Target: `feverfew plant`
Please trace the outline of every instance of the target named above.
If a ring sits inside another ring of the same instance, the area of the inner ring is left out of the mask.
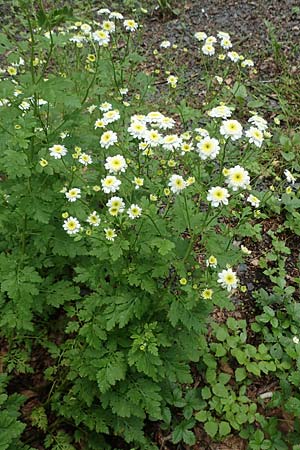
[[[243,261],[246,253],[232,244],[234,232],[239,233],[239,226],[253,219],[255,210],[264,201],[261,192],[252,192],[252,175],[249,161],[264,144],[265,119],[232,103],[224,105],[222,96],[212,103],[194,109],[182,104],[178,107],[172,96],[182,80],[171,72],[165,84],[172,90],[164,107],[154,106],[154,77],[141,72],[139,65],[143,59],[135,50],[140,26],[135,20],[103,8],[89,23],[77,22],[67,8],[46,12],[40,3],[38,15],[21,1],[30,35],[25,35],[21,45],[4,41],[11,51],[0,82],[1,98],[0,116],[2,132],[1,185],[1,220],[2,234],[0,262],[2,315],[0,321],[3,335],[10,341],[17,332],[21,343],[37,337],[52,356],[55,365],[44,372],[49,388],[48,403],[55,414],[76,428],[74,439],[87,448],[109,448],[109,435],[116,435],[142,449],[156,448],[143,431],[146,420],[162,422],[167,429],[172,422],[173,392],[194,381],[190,363],[201,363],[212,312],[216,308],[233,309],[232,300],[239,287],[238,263]],[[223,32],[216,37],[197,32],[196,38],[203,42],[202,53],[212,58],[219,38],[221,49],[228,51],[232,46],[229,35]],[[185,434],[173,434],[173,443],[183,440],[191,446],[197,441],[191,431]],[[57,319],[58,340],[53,338],[50,327]],[[236,63],[242,59],[229,51],[227,60]],[[16,70],[10,64],[21,58],[23,62]],[[159,47],[166,52],[170,46],[165,42]],[[236,211],[241,211],[237,222]]]

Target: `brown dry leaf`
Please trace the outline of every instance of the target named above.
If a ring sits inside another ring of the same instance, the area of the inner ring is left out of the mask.
[[[187,11],[191,9],[193,5],[192,4],[191,2],[186,2],[184,6],[184,9]]]
[[[246,442],[240,438],[236,436],[234,436],[226,439],[223,443],[219,444],[212,445],[211,448],[213,450],[246,450]]]
[[[229,365],[228,363],[222,362],[221,361],[220,367],[222,371],[228,374],[233,375],[234,371],[233,370]]]
[[[19,392],[28,399],[29,399],[33,398],[37,396],[37,393],[33,391],[28,389],[28,390],[26,389]]]
[[[290,433],[294,431],[294,417],[293,415],[286,412],[287,411],[282,411],[282,419],[279,426],[280,430],[284,432],[285,433]]]

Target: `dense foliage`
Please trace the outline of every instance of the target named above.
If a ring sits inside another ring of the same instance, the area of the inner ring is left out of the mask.
[[[196,32],[201,57],[206,101],[196,108],[183,99],[184,71],[177,67],[170,42],[164,41],[156,55],[162,69],[167,60],[168,68],[159,98],[156,80],[159,70],[147,74],[141,70],[144,59],[137,51],[140,27],[136,20],[102,9],[95,20],[79,21],[68,8],[46,11],[41,4],[18,2],[19,12],[26,29],[17,41],[1,32],[1,50],[7,61],[1,70],[0,95],[1,157],[0,267],[1,289],[1,334],[5,351],[0,400],[0,450],[29,449],[31,440],[21,436],[26,425],[20,421],[20,408],[27,396],[6,395],[9,374],[32,372],[31,355],[37,348],[46,360],[44,375],[46,392],[30,412],[31,425],[42,432],[45,449],[107,449],[115,447],[113,435],[142,450],[157,448],[152,438],[151,423],[159,423],[168,440],[193,446],[197,439],[193,430],[198,426],[216,441],[235,432],[247,440],[250,449],[286,449],[299,441],[300,392],[299,365],[300,309],[296,297],[300,279],[288,273],[287,261],[292,252],[283,236],[287,229],[299,236],[299,200],[295,173],[300,169],[292,149],[299,144],[300,136],[281,137],[282,153],[290,168],[276,176],[276,188],[263,181],[262,168],[275,145],[267,122],[259,113],[260,102],[250,95],[245,83],[253,69],[253,62],[231,50],[230,36],[222,31],[216,37]],[[243,238],[262,243],[262,220],[278,215],[284,218],[276,229],[268,232],[270,247],[258,263],[268,283],[255,293],[258,315],[253,323],[234,317],[235,304],[248,295],[243,279],[251,253]],[[260,376],[273,381],[277,391],[252,397],[250,388]],[[283,408],[290,426],[283,435],[276,416],[265,413],[265,408]],[[224,81],[229,74],[235,79],[231,86]]]

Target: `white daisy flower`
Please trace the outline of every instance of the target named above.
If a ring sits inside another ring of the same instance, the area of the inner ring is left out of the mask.
[[[102,15],[109,14],[111,13],[109,9],[105,8],[102,8],[98,10],[97,13],[98,15]]]
[[[218,38],[222,40],[223,39],[230,39],[230,37],[229,33],[220,31],[218,31],[217,36]]]
[[[216,157],[219,153],[220,149],[219,142],[217,139],[207,136],[199,142],[197,144],[197,150],[196,150],[202,160],[211,159],[211,160],[216,158]]]
[[[245,60],[241,62],[241,66],[244,67],[253,67],[254,65],[254,64],[253,60],[249,59],[245,59]]]
[[[94,127],[95,129],[100,128],[105,128],[107,124],[107,122],[106,122],[102,119],[97,119],[95,122]]]
[[[117,209],[120,213],[124,211],[125,207],[125,204],[122,198],[117,196],[114,196],[110,198],[106,204],[107,207],[109,208],[113,208]]]
[[[101,147],[106,148],[106,149],[118,142],[117,134],[115,132],[111,131],[107,131],[103,133],[101,137],[100,142]]]
[[[76,34],[78,35],[74,35],[68,40],[71,42],[73,42],[77,44],[81,44],[87,41],[86,37],[82,35],[80,35]]]
[[[194,36],[198,41],[202,41],[206,40],[207,36],[208,35],[204,32],[196,32],[194,35]]]
[[[105,228],[104,230],[106,239],[110,241],[114,241],[114,238],[118,236],[117,235],[115,231],[115,229],[109,228]]]
[[[182,176],[175,174],[173,174],[170,179],[168,186],[170,186],[172,192],[176,194],[177,194],[187,187],[187,185],[185,180],[184,180]]]
[[[175,120],[169,117],[163,117],[159,122],[158,124],[160,129],[161,129],[165,130],[174,128],[175,124]]]
[[[65,220],[63,226],[64,230],[70,235],[76,234],[80,231],[81,227],[81,226],[77,218],[71,216]]]
[[[145,124],[146,124],[147,120],[148,121],[146,116],[142,114],[134,114],[136,115],[132,115],[130,119],[131,123],[134,122],[141,122]]]
[[[240,56],[237,52],[233,51],[232,52],[228,52],[227,55],[230,60],[235,63],[239,61],[240,60]]]
[[[152,147],[156,147],[162,143],[163,136],[156,130],[152,129],[146,132],[145,135],[144,140],[145,138],[146,143]]]
[[[212,45],[216,43],[217,41],[216,37],[214,36],[208,36],[205,41],[205,44],[209,44]]]
[[[102,25],[102,29],[109,33],[111,33],[115,32],[115,23],[111,21],[107,20],[103,21]]]
[[[83,33],[88,35],[91,32],[91,28],[92,29],[90,25],[85,23],[86,24],[82,24],[80,27],[80,28]]]
[[[147,122],[153,123],[157,123],[161,121],[163,119],[164,115],[161,113],[157,111],[153,111],[149,113],[148,113],[146,117]]]
[[[25,111],[31,108],[29,107],[31,106],[30,103],[24,100],[25,101],[22,101],[18,107],[23,111]]]
[[[268,124],[266,120],[265,119],[261,117],[256,114],[249,118],[248,122],[249,122],[259,129],[259,130],[264,131],[268,128]]]
[[[174,76],[175,75],[171,75],[169,76],[168,76],[167,80],[167,84],[171,85],[172,87],[176,87],[178,81],[178,77]]]
[[[10,103],[8,99],[4,98],[3,98],[1,99],[0,100],[0,106],[10,106]]]
[[[200,135],[201,137],[205,137],[210,135],[209,134],[207,130],[203,128],[195,128],[195,130],[194,131]]]
[[[218,273],[218,283],[220,283],[223,288],[228,290],[229,292],[233,289],[237,288],[238,283],[239,281],[237,275],[236,277],[236,272],[233,272],[231,268],[224,270],[221,271],[223,272]]]
[[[94,113],[93,112],[97,107],[97,106],[93,104],[94,105],[92,105],[87,108],[87,110],[89,113],[90,114]]]
[[[121,13],[114,11],[110,13],[109,18],[112,19],[123,20],[124,18],[124,17]]]
[[[207,114],[211,117],[227,119],[227,118],[231,117],[232,113],[232,112],[229,107],[228,107],[224,105],[220,105],[216,107],[207,112]]]
[[[78,199],[81,198],[81,190],[78,188],[73,188],[66,192],[65,191],[65,195],[69,202],[74,202]]]
[[[65,132],[61,132],[59,135],[62,140],[66,139],[66,137],[69,137],[69,132],[67,131]]]
[[[248,171],[247,171],[242,167],[238,165],[235,166],[235,167],[228,169],[228,174],[226,177],[226,182],[230,188],[234,191],[236,191],[240,188],[241,189],[245,189],[250,183],[250,179]]]
[[[99,108],[102,112],[106,112],[112,109],[112,105],[111,104],[107,102],[104,102],[100,104]]]
[[[207,197],[207,200],[210,201],[213,207],[217,207],[222,204],[224,205],[228,205],[229,192],[226,188],[222,188],[222,187],[217,186],[209,189]]]
[[[183,155],[190,152],[194,150],[194,145],[193,147],[192,143],[185,142],[183,143],[182,144],[180,148],[181,150],[181,155]]]
[[[52,156],[56,159],[61,159],[61,157],[66,155],[67,154],[67,150],[65,146],[64,145],[56,144],[49,148],[50,154],[50,156]]]
[[[96,227],[100,225],[101,220],[99,216],[96,211],[93,211],[88,217],[86,221],[92,226]]]
[[[232,141],[238,140],[242,137],[243,131],[241,124],[236,120],[228,120],[222,122],[222,126],[220,128],[220,133],[227,138],[231,138]]]
[[[213,45],[208,43],[205,43],[202,47],[202,51],[204,55],[211,56],[213,56],[215,53],[215,49]]]
[[[147,128],[145,124],[139,121],[133,121],[129,127],[128,126],[128,130],[129,134],[135,138],[139,139],[143,139],[147,130]]]
[[[211,255],[206,261],[206,266],[209,267],[216,268],[218,263],[217,258],[213,255]]]
[[[120,156],[119,154],[112,157],[107,157],[106,160],[105,165],[105,169],[109,171],[111,173],[125,172],[127,165],[125,158],[121,155]]]
[[[110,35],[107,31],[103,30],[98,30],[94,32],[93,31],[92,37],[93,35],[93,39],[100,45],[98,46],[108,45],[108,44],[110,40]]]
[[[106,124],[112,123],[120,119],[120,114],[119,110],[112,110],[105,112],[103,115],[103,119]]]
[[[260,200],[255,196],[251,194],[250,194],[247,199],[247,203],[248,202],[253,206],[257,208],[258,208],[260,204]]]
[[[119,91],[122,96],[124,96],[128,94],[128,88],[120,88]]]
[[[220,43],[220,44],[222,48],[227,50],[231,48],[232,48],[232,44],[230,40],[231,39],[225,38],[223,38]]]
[[[123,23],[124,26],[126,31],[128,31],[132,32],[136,31],[138,27],[138,23],[134,20],[132,19],[128,19],[130,20],[125,20]]]
[[[144,182],[144,179],[143,178],[135,177],[134,178],[134,179],[132,183],[136,184],[135,185],[135,188],[136,190],[143,186]]]
[[[116,192],[119,188],[121,184],[121,181],[119,180],[114,176],[108,176],[103,179],[101,179],[102,188],[105,194],[106,192],[107,194]]]
[[[137,205],[133,203],[127,211],[128,216],[132,219],[135,219],[140,217],[142,213],[142,209]]]
[[[177,149],[182,145],[182,138],[177,135],[173,134],[171,135],[167,135],[163,138],[162,143],[162,147],[166,150],[172,151],[172,152]]]
[[[37,106],[42,106],[47,104],[48,102],[46,100],[42,99],[38,99],[37,104],[39,105]]]
[[[260,148],[262,145],[264,138],[263,132],[258,128],[253,127],[249,127],[251,128],[245,132],[246,137],[250,138],[249,139],[249,142]]]
[[[284,174],[288,183],[291,183],[293,186],[296,181],[297,180],[295,176],[287,169],[285,169],[284,172]]]
[[[92,164],[92,160],[91,156],[85,153],[82,153],[79,158],[78,160],[82,165],[87,166],[90,164]]]
[[[244,253],[246,255],[251,255],[252,251],[247,248],[246,246],[242,245],[241,244],[241,248],[240,246],[242,253]]]
[[[171,42],[167,40],[165,40],[161,42],[160,47],[165,49],[170,47],[171,46]]]

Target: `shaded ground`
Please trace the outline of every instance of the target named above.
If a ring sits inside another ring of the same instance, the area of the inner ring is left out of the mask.
[[[219,30],[226,31],[232,34],[233,43],[242,45],[242,50],[249,50],[263,62],[270,49],[271,39],[268,31],[267,22],[273,25],[278,35],[278,39],[288,58],[292,56],[292,47],[298,46],[298,50],[294,56],[296,64],[299,54],[300,22],[300,5],[298,0],[255,0],[251,1],[245,0],[201,0],[189,0],[177,3],[181,13],[177,16],[169,19],[166,11],[165,22],[159,14],[145,21],[144,27],[148,38],[145,42],[148,47],[155,45],[163,38],[192,47],[196,47],[193,35],[196,31],[204,31],[208,34],[213,34]]]

